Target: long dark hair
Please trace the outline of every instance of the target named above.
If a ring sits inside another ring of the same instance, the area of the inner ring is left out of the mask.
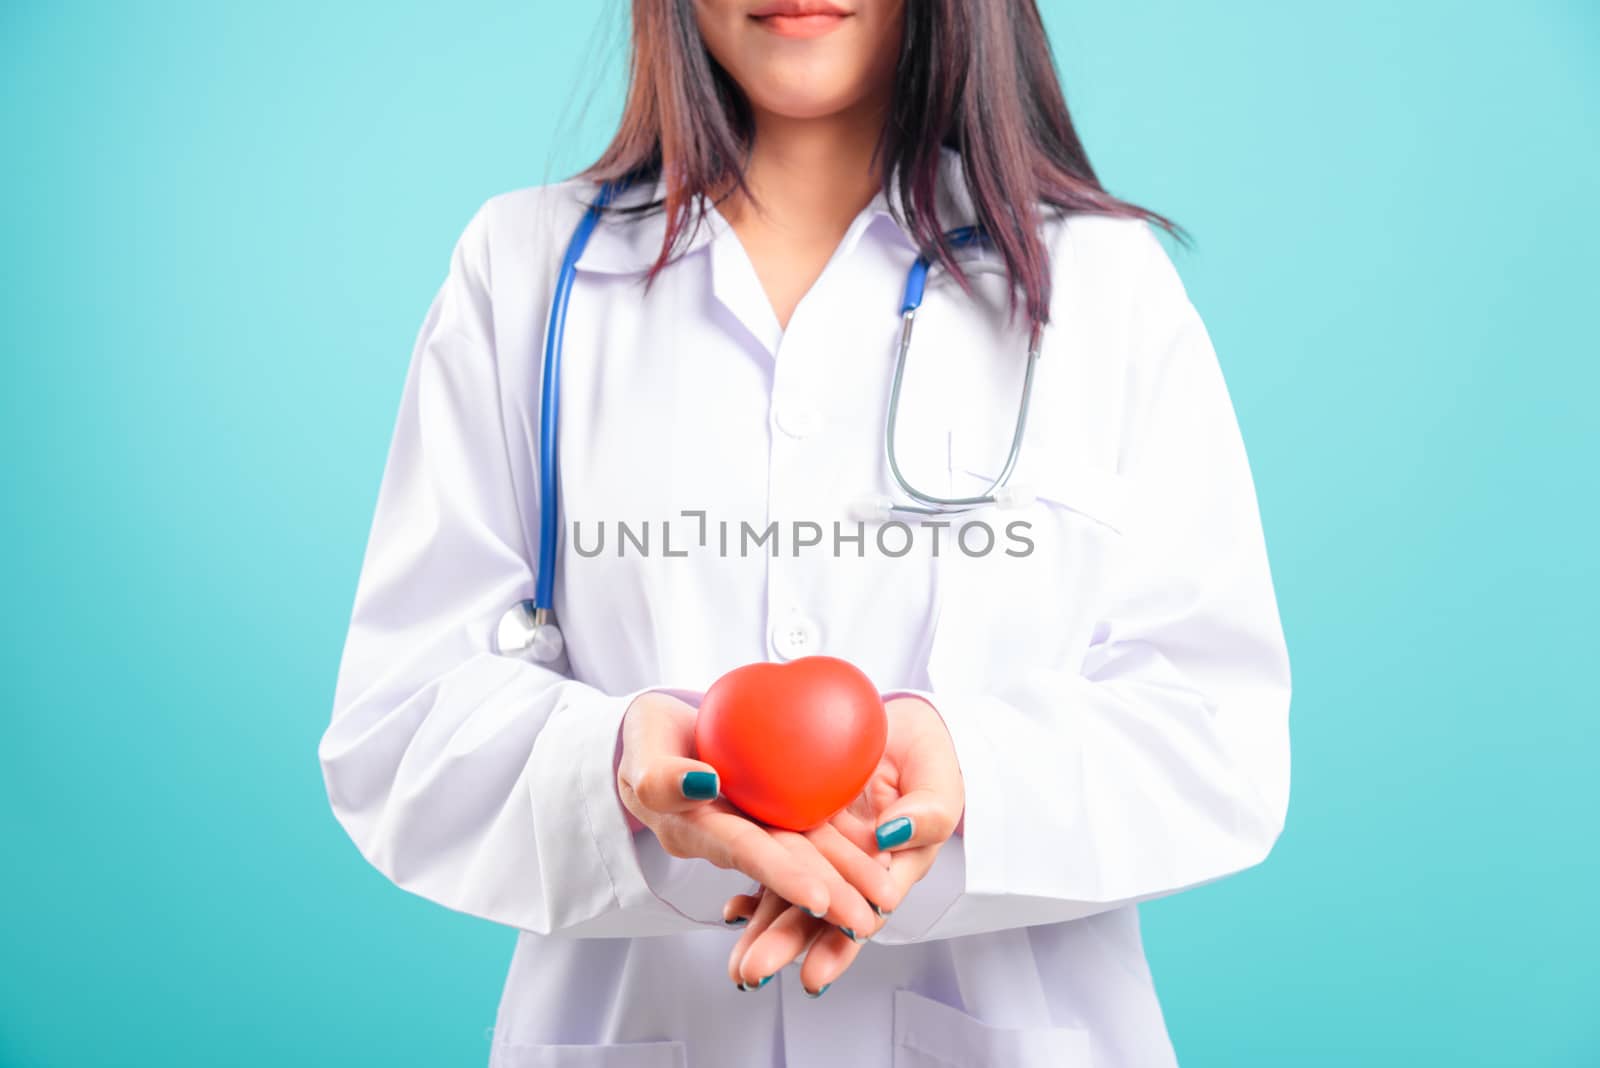
[[[954,259],[934,209],[941,147],[957,149],[977,218],[1002,257],[1012,284],[1012,312],[1021,293],[1030,320],[1047,321],[1050,289],[1049,258],[1039,230],[1045,210],[1143,218],[1185,241],[1187,236],[1166,217],[1109,195],[1097,179],[1070,117],[1035,0],[908,0],[890,114],[877,149],[887,186],[897,174],[899,189],[885,189],[893,212],[927,256],[954,272],[964,289],[971,283]],[[629,89],[618,132],[599,159],[578,176],[598,181],[664,179],[664,199],[637,209],[666,211],[664,244],[646,282],[668,263],[689,232],[691,206],[700,194],[745,187],[743,169],[755,124],[741,88],[708,52],[700,36],[691,0],[634,0]]]

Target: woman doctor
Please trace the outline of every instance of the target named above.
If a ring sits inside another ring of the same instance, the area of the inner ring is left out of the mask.
[[[1219,878],[1262,861],[1282,830],[1288,796],[1288,667],[1247,459],[1211,342],[1151,224],[1171,224],[1102,190],[1073,131],[1034,0],[634,0],[632,83],[619,131],[601,159],[577,178],[490,197],[467,224],[414,346],[320,756],[333,811],[366,857],[403,889],[521,930],[489,1052],[498,1066],[1153,1066],[1175,1063],[1141,945],[1135,903]],[[852,661],[886,694],[891,729],[885,758],[862,797],[827,826],[799,835],[752,823],[719,797],[715,771],[692,757],[693,706],[710,682],[737,665],[822,653]],[[619,182],[575,265],[564,328],[556,485],[538,482],[541,352],[566,240],[607,181]],[[533,595],[543,493],[560,500],[554,604],[565,652],[550,664],[499,649],[494,633],[508,607]],[[900,384],[893,439],[900,478],[930,497],[979,497],[1008,473],[1001,499],[951,516],[916,513],[884,456],[907,273],[921,256],[932,265]],[[1040,345],[1019,452],[1009,456],[1033,337]]]

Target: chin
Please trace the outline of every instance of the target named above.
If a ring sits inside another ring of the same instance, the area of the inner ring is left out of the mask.
[[[790,76],[766,79],[768,83],[751,95],[752,102],[765,111],[791,119],[812,119],[825,117],[848,109],[860,98],[855,86],[841,85],[831,91],[825,91],[821,87],[828,84],[827,80],[806,72],[797,72]]]
[[[849,100],[805,98],[783,98],[779,97],[765,103],[762,108],[770,113],[785,118],[797,120],[820,119],[846,110],[849,106]]]

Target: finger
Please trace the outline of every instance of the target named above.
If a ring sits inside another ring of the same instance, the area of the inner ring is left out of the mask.
[[[675,855],[702,857],[721,868],[738,870],[785,899],[822,914],[828,910],[830,894],[826,862],[813,853],[811,858],[798,857],[781,843],[768,830],[731,811],[705,806],[682,814],[664,817],[663,844],[671,839]]]
[[[940,847],[936,844],[895,851],[892,855],[890,874],[896,885],[897,902],[903,899],[910,889],[928,873],[937,857]]]
[[[680,812],[718,797],[721,783],[713,766],[693,758],[695,712],[686,704],[668,695],[648,693],[639,696],[625,717],[622,759],[618,767],[619,785],[631,790],[642,805],[658,813]]]
[[[900,796],[881,810],[875,832],[878,848],[886,850],[910,848],[947,841],[964,812],[965,791],[959,764],[951,736],[938,712],[929,703],[920,700],[893,710],[887,758],[898,768],[897,785]]]
[[[812,942],[800,967],[800,981],[808,997],[820,997],[852,964],[861,950],[861,943],[857,943],[835,929],[826,929]]]
[[[726,902],[723,909],[723,922],[732,927],[741,927],[747,924],[760,903],[760,892],[753,894],[745,894],[735,895]]]
[[[861,891],[842,875],[838,867],[826,857],[808,835],[785,831],[775,832],[775,837],[802,862],[820,872],[827,890],[828,907],[820,910],[811,910],[813,916],[824,917],[834,924],[860,932],[873,930],[879,915]],[[829,840],[831,848],[843,859],[847,856],[846,851],[854,851],[866,867],[875,868],[880,875],[887,876],[888,871],[876,867],[872,859],[841,838]],[[880,890],[892,890],[894,881],[888,880],[888,886],[876,886]]]
[[[885,870],[890,867],[891,854],[876,847],[874,814],[844,810],[832,817],[829,823],[849,841],[871,857],[874,863]],[[887,902],[872,900],[871,904],[887,908]]]
[[[875,840],[876,813],[858,813],[847,810],[839,813],[830,819],[829,824],[847,840],[869,855],[880,852]],[[886,863],[881,866],[887,867]]]
[[[806,833],[807,838],[822,856],[836,870],[840,877],[861,895],[876,917],[882,917],[898,903],[898,888],[887,867],[877,861],[875,854],[866,852],[830,823]],[[831,914],[839,912],[839,904],[829,892],[833,907],[828,917],[834,922],[854,927],[850,917]],[[855,916],[865,925],[874,921],[864,916]]]
[[[748,943],[736,967],[747,988],[759,985],[766,979],[801,956],[812,941],[824,930],[833,930],[824,921],[811,917],[800,909],[786,903],[783,911]]]
[[[753,989],[752,985],[746,982],[741,970],[741,963],[749,947],[771,924],[780,914],[792,906],[769,889],[763,889],[759,902],[747,926],[731,950],[728,962],[728,976],[742,990]],[[760,980],[766,976],[755,976],[755,986],[761,985]]]
[[[879,813],[874,839],[879,849],[891,851],[944,843],[953,832],[964,810],[964,788],[958,765],[947,744],[930,743],[911,746],[901,766],[900,796]]]
[[[647,758],[639,774],[630,784],[641,804],[661,814],[682,812],[716,799],[720,794],[720,779],[714,768],[703,762],[680,756],[657,754]]]

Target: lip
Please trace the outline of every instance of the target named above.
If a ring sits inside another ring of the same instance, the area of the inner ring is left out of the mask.
[[[818,0],[773,0],[752,12],[748,16],[763,28],[780,36],[795,38],[814,38],[830,32],[843,23],[852,13],[829,3]]]
[[[759,19],[776,16],[800,17],[817,15],[848,16],[851,12],[835,3],[831,3],[826,0],[772,0],[749,13],[749,17]]]

